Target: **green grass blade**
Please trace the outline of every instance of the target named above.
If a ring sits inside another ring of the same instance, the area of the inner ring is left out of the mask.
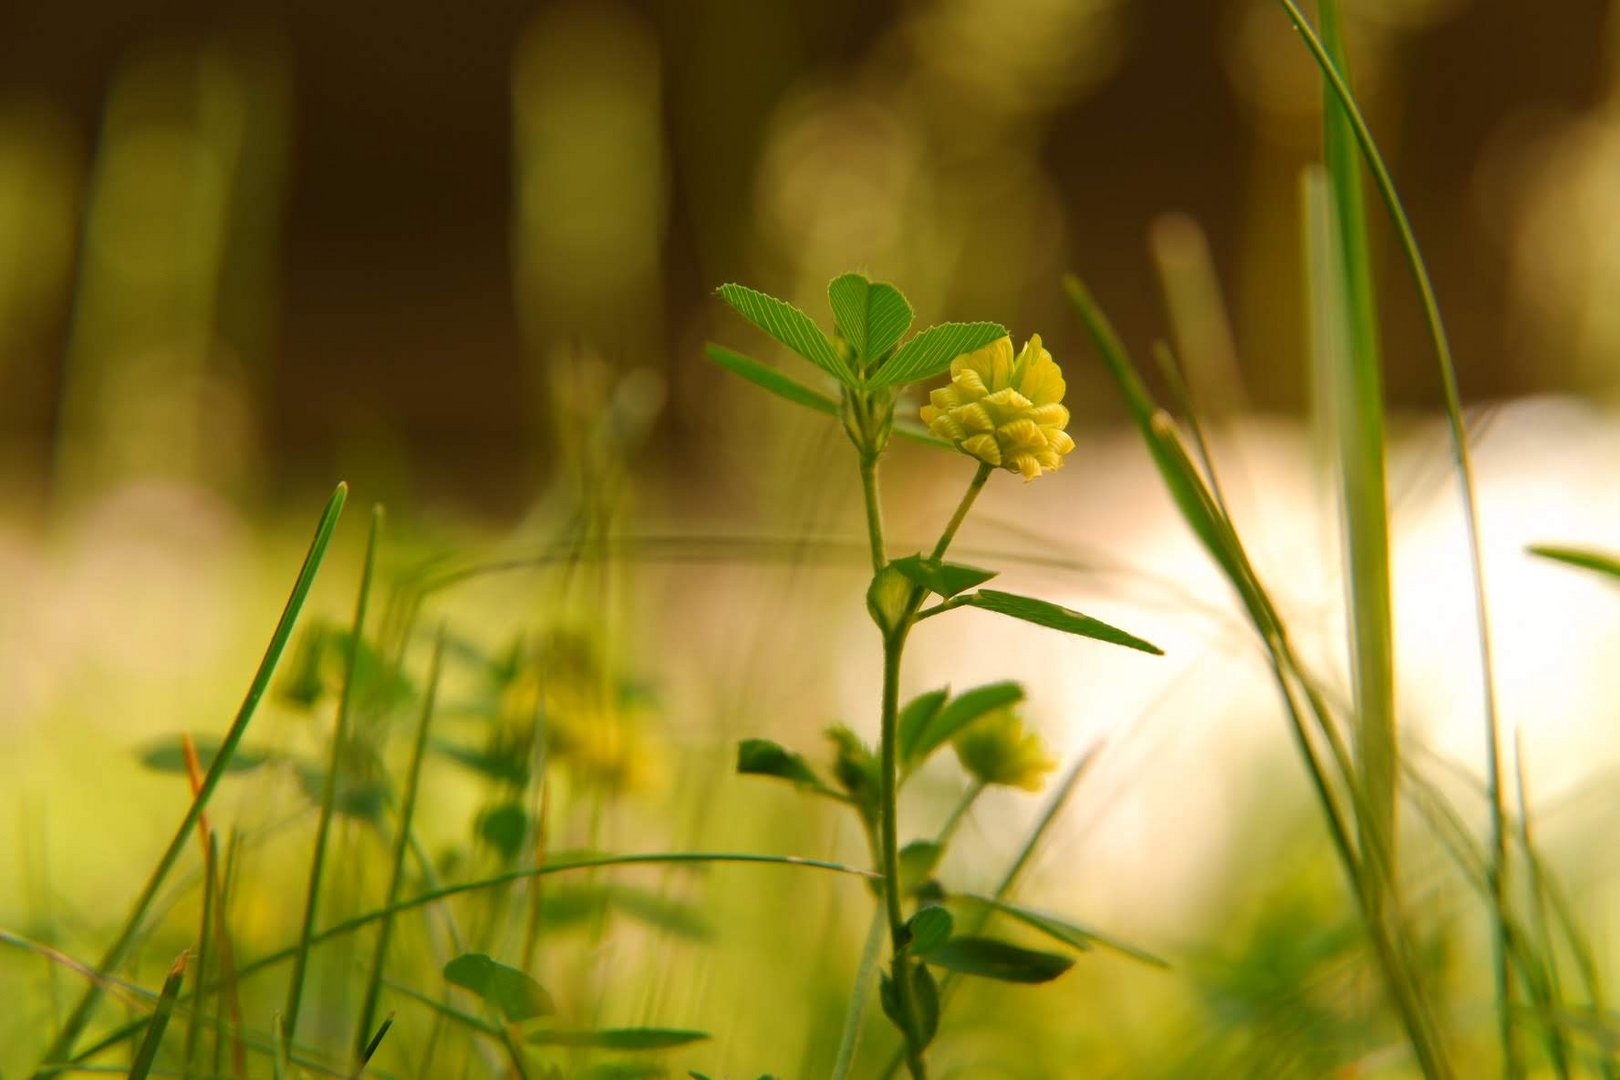
[[[1454,359],[1432,280],[1409,218],[1387,166],[1346,78],[1326,45],[1294,0],[1278,0],[1322,73],[1329,92],[1341,108],[1343,118],[1395,228],[1403,254],[1421,302],[1441,378],[1447,419],[1463,508],[1473,586],[1478,648],[1481,662],[1483,706],[1487,739],[1487,783],[1490,797],[1492,857],[1494,861],[1495,933],[1499,984],[1503,967],[1500,957],[1507,947],[1501,911],[1505,905],[1507,831],[1502,769],[1501,730],[1495,684],[1492,638],[1483,572],[1483,553],[1471,452]],[[1507,1011],[1506,986],[1498,985],[1498,1011]],[[1502,1018],[1504,1032],[1512,1021]]]
[[[1323,420],[1332,435],[1347,572],[1346,581],[1356,738],[1357,780],[1365,813],[1358,815],[1359,841],[1364,853],[1374,845],[1381,851],[1377,863],[1363,856],[1363,865],[1396,867],[1395,832],[1398,747],[1395,724],[1389,554],[1381,381],[1376,370],[1369,376],[1364,369],[1378,358],[1365,355],[1352,325],[1357,290],[1351,285],[1334,183],[1321,169],[1307,169],[1303,175],[1302,194],[1313,369]],[[1363,876],[1370,911],[1381,912],[1394,881],[1375,873]]]
[[[118,969],[137,936],[148,911],[180,855],[213,792],[228,767],[232,753],[245,732],[269,684],[323,560],[346,499],[347,486],[340,483],[329,498],[295,584],[246,695],[194,800],[137,898],[123,926],[97,967],[105,973]],[[43,1062],[58,1062],[70,1056],[100,997],[100,986],[90,983],[44,1055]],[[34,1073],[35,1080],[44,1080],[61,1072],[58,1066],[41,1065]]]
[[[215,914],[215,902],[219,887],[218,874],[218,847],[216,838],[211,831],[207,838],[203,886],[204,891],[196,957],[197,981],[199,988],[205,985],[209,975]],[[207,996],[199,990],[193,997],[192,1008],[188,1011],[185,1048],[182,1060],[182,1080],[189,1080],[196,1063],[206,1014]]]
[[[383,508],[377,504],[372,511],[350,639],[350,647],[334,725],[307,885],[304,912],[300,930],[299,947],[291,974],[283,1020],[285,1037],[295,1042],[308,959],[309,945],[318,913],[320,892],[323,881],[325,857],[336,796],[339,773],[357,679],[358,664],[362,651],[363,635],[376,557],[376,550],[383,519]]]
[[[184,953],[176,962],[164,982],[153,1014],[146,1028],[146,1033],[134,1056],[129,1074],[129,1080],[146,1080],[150,1073],[179,995],[186,965],[186,957]]]
[[[441,625],[436,638],[415,739],[406,776],[385,904],[390,907],[397,903],[404,880],[407,856],[431,721],[436,701],[444,653],[446,629]],[[391,915],[384,917],[379,927],[357,1031],[357,1040],[364,1040],[371,1030],[382,983],[394,919]],[[357,1047],[362,1062],[370,1056],[363,1047]]]
[[[1620,579],[1620,558],[1597,550],[1551,545],[1531,545],[1525,550],[1532,555],[1578,568],[1595,572],[1611,578]]]

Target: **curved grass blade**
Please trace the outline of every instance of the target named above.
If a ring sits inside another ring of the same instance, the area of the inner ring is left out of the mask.
[[[348,732],[348,719],[353,703],[358,662],[362,651],[363,634],[376,559],[376,551],[383,520],[383,508],[376,504],[372,510],[353,622],[345,674],[335,719],[306,891],[305,904],[299,939],[299,950],[294,959],[283,1020],[285,1038],[295,1042],[311,938],[318,913],[319,896],[323,880],[325,857],[338,785],[338,775]]]
[[[347,496],[347,484],[339,484],[328,500],[301,569],[265,653],[234,720],[226,734],[199,791],[136,900],[124,924],[97,967],[104,972],[116,970],[127,955],[158,892],[174,866],[213,791],[229,767],[229,763],[268,686],[323,561]],[[42,1058],[43,1063],[59,1062],[70,1056],[100,997],[100,984],[91,981]],[[41,1064],[34,1072],[35,1080],[43,1080],[60,1074],[61,1065]]]
[[[1487,731],[1487,783],[1490,795],[1494,892],[1500,898],[1495,904],[1495,939],[1499,957],[1508,947],[1501,911],[1506,902],[1504,889],[1507,837],[1505,796],[1503,790],[1501,732],[1495,682],[1492,639],[1483,570],[1483,549],[1472,460],[1455,363],[1434,287],[1414,230],[1385,161],[1336,58],[1294,0],[1277,0],[1312,56],[1336,101],[1396,230],[1400,245],[1420,298],[1442,382],[1448,424],[1463,509],[1474,598],[1478,650],[1481,662],[1483,707]],[[1498,985],[1498,1010],[1507,1011],[1506,987]],[[1450,1065],[1442,1060],[1437,1067],[1449,1073]],[[1499,958],[1497,965],[1499,984],[1503,965]],[[1504,1032],[1511,1021],[1503,1017]]]

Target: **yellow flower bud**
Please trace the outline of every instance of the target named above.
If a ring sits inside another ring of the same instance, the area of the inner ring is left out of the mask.
[[[1065,430],[1070,412],[1061,404],[1066,388],[1062,372],[1037,335],[1033,335],[1015,360],[1010,337],[1003,337],[974,352],[963,354],[951,362],[951,384],[932,391],[930,404],[922,408],[920,416],[934,434],[953,443],[960,450],[990,465],[1022,474],[1026,481],[1061,466],[1063,457],[1075,447]]]
[[[990,712],[973,722],[954,737],[953,746],[963,767],[978,780],[986,784],[1010,786],[1033,792],[1039,791],[1044,785],[1046,775],[1058,765],[1038,735],[1025,730],[1024,725],[1010,705]]]

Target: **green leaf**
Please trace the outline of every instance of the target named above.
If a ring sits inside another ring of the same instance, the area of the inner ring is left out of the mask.
[[[1530,554],[1578,568],[1592,571],[1620,579],[1620,558],[1597,550],[1551,545],[1531,545],[1525,549]]]
[[[1051,914],[987,896],[972,894],[957,894],[951,897],[952,902],[964,901],[984,906],[1013,918],[1070,947],[1084,951],[1100,946],[1155,967],[1167,968],[1171,965],[1160,956],[1097,930]]]
[[[468,953],[455,957],[444,966],[443,973],[447,981],[477,994],[510,1021],[520,1021],[551,1013],[555,1010],[550,996],[532,977],[517,969],[493,961],[487,954]]]
[[[920,695],[908,702],[901,711],[897,720],[898,746],[902,762],[908,760],[919,736],[932,722],[946,702],[949,695],[949,688],[940,688]]]
[[[839,416],[840,404],[832,397],[805,385],[760,361],[715,344],[705,346],[705,353],[712,361],[773,394],[794,403],[831,416]]]
[[[954,563],[948,563],[916,554],[893,560],[891,564],[914,584],[948,599],[962,592],[980,585],[997,576],[997,572]]]
[[[937,1034],[940,1010],[937,984],[925,965],[919,964],[910,969],[912,988],[912,999],[916,1012],[917,1030],[913,1032],[913,1039],[920,1046],[927,1046]],[[905,1032],[908,1026],[902,1010],[891,972],[883,972],[880,977],[879,996],[880,1005],[885,1015],[900,1031]]]
[[[891,284],[871,283],[862,275],[850,272],[835,279],[829,284],[828,295],[839,331],[854,350],[863,369],[870,362],[882,357],[892,349],[912,323],[913,312],[905,298]]]
[[[976,607],[1075,635],[1115,644],[1156,655],[1163,655],[1163,649],[1100,620],[1046,601],[993,590],[982,590],[965,598],[965,602]]]
[[[917,1014],[919,1045],[925,1047],[931,1043],[937,1034],[940,1020],[940,1003],[938,987],[933,975],[925,964],[917,964],[912,968],[913,982],[913,999]]]
[[[810,361],[845,384],[854,385],[854,376],[827,337],[809,316],[791,305],[761,292],[737,284],[727,284],[719,287],[718,294],[749,322],[792,351]]]
[[[846,726],[836,725],[826,730],[827,737],[833,742],[835,753],[833,768],[834,778],[849,796],[865,821],[874,828],[878,819],[880,787],[879,760],[870,747]]]
[[[550,1029],[531,1032],[525,1037],[527,1042],[536,1045],[578,1047],[627,1051],[660,1050],[681,1046],[709,1039],[710,1035],[703,1031],[646,1027],[585,1030]]]
[[[912,338],[867,380],[871,386],[898,385],[932,377],[945,370],[957,356],[977,350],[1007,335],[1005,327],[991,322],[945,323],[929,328]]]
[[[953,698],[916,732],[911,740],[905,739],[905,728],[901,728],[899,749],[901,760],[909,767],[919,764],[963,728],[991,710],[1022,702],[1025,695],[1023,687],[1016,682],[1004,681],[973,688]]]
[[[712,925],[701,909],[641,887],[625,884],[570,884],[550,886],[542,893],[541,910],[543,923],[548,928],[562,928],[598,919],[610,912],[618,912],[651,926],[684,938],[702,940],[712,936]]]
[[[662,1066],[651,1062],[623,1061],[594,1063],[577,1074],[578,1080],[652,1080],[669,1075],[668,1070]]]
[[[180,735],[162,737],[145,744],[140,753],[140,762],[144,767],[160,772],[185,774],[187,770]],[[224,767],[225,774],[251,771],[271,760],[271,755],[265,751],[238,746]],[[193,738],[200,766],[206,772],[212,765],[221,743],[217,737],[206,736]]]
[[[789,751],[774,741],[760,738],[742,739],[738,745],[736,770],[739,774],[773,777],[812,788],[820,792],[834,794],[815,772],[803,756]]]
[[[530,774],[532,749],[521,740],[502,741],[496,740],[483,749],[468,748],[446,739],[432,738],[429,743],[430,749],[490,779],[518,786],[526,785]]]
[[[476,836],[497,852],[504,861],[511,862],[522,850],[528,833],[529,819],[527,811],[520,803],[507,802],[487,809],[480,813],[476,823]]]
[[[917,911],[906,924],[910,939],[910,949],[918,954],[926,953],[942,945],[950,938],[954,928],[954,920],[947,909],[937,906],[928,906]]]
[[[926,963],[959,973],[1018,983],[1043,983],[1057,978],[1072,966],[1073,960],[1066,956],[1028,949],[995,939],[971,936],[953,938],[925,954],[919,954]]]

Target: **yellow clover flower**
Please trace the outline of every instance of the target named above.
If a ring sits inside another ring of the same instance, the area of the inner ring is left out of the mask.
[[[963,767],[981,783],[1016,787],[1033,793],[1042,789],[1047,774],[1058,766],[1038,734],[1027,731],[1013,707],[1007,706],[992,711],[971,723],[954,737],[953,746]]]
[[[1022,474],[1027,482],[1044,472],[1058,469],[1075,444],[1065,430],[1070,414],[1061,403],[1066,387],[1062,372],[1037,335],[1033,335],[1015,360],[1010,337],[1004,337],[974,352],[964,354],[951,361],[951,384],[931,392],[931,403],[921,409],[921,417],[933,433],[986,464]]]

